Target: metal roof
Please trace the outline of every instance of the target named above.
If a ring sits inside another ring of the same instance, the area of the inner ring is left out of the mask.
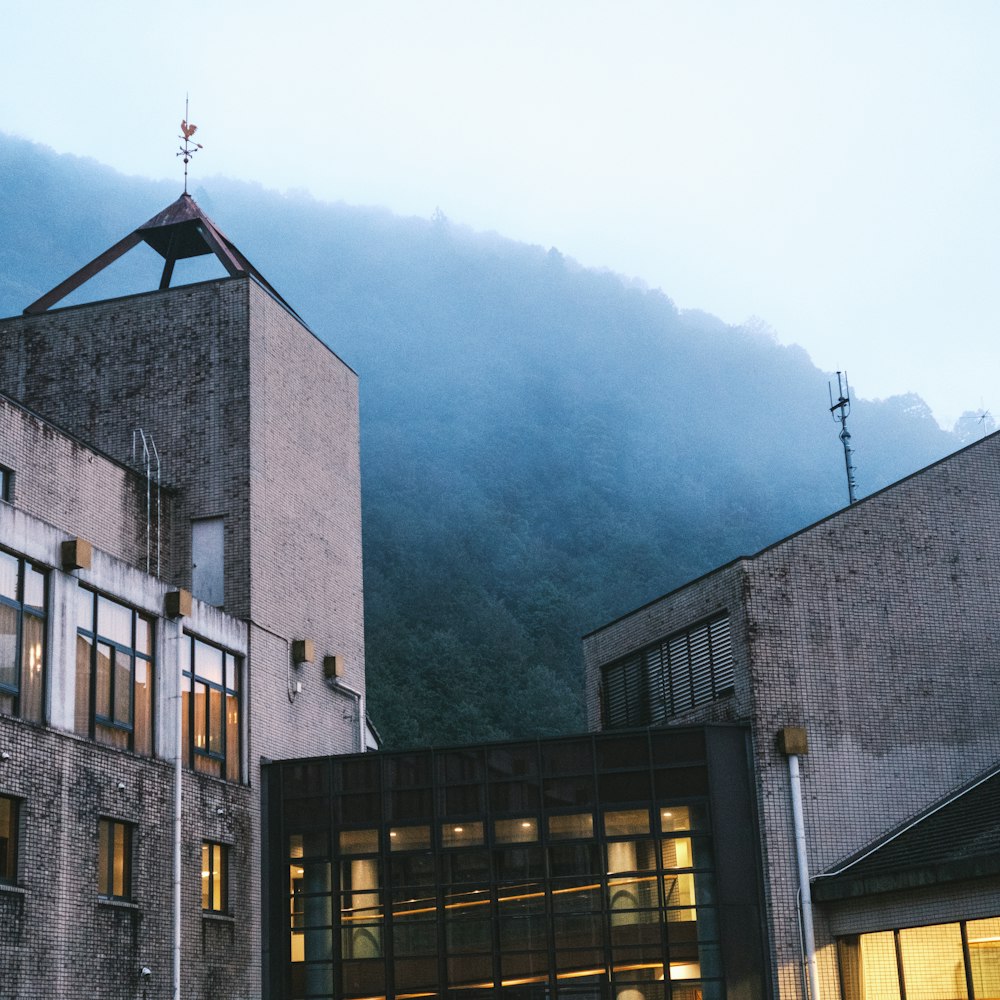
[[[213,253],[231,277],[251,276],[295,316],[296,312],[209,218],[186,191],[177,200],[26,308],[23,312],[28,315],[42,313],[92,278],[138,244],[144,242],[164,258],[164,265],[159,286],[161,290],[169,288],[175,261]]]
[[[999,767],[959,790],[833,869],[812,879],[812,896],[819,902],[859,897],[881,892],[896,891],[971,879],[1000,875],[1000,771]]]

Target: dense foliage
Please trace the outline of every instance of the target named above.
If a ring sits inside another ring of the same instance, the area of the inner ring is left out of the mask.
[[[679,312],[668,298],[609,273],[584,270],[558,252],[467,230],[444,219],[401,219],[379,210],[326,204],[214,179],[194,196],[308,322],[360,374],[369,711],[390,747],[563,732],[583,727],[580,634],[723,562],[757,549],[843,506],[846,494],[841,445],[827,409],[827,379],[800,348],[779,346],[761,322],[734,329],[703,313]],[[0,229],[0,315],[13,314],[176,197],[175,187],[122,177],[105,168],[0,136]],[[940,430],[918,396],[856,402],[851,419],[861,491],[867,494],[956,448],[959,439]],[[88,297],[155,287],[155,262],[134,251]]]

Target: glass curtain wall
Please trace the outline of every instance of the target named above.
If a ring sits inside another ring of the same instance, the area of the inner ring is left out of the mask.
[[[282,996],[287,998],[482,997],[648,1000],[667,997],[706,1000],[724,995],[705,751],[701,730],[631,734],[280,764],[280,843],[283,927],[273,938],[273,953],[283,957]]]

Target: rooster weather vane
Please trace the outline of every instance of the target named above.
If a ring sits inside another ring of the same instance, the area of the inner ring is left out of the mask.
[[[182,135],[177,137],[183,141],[183,145],[175,155],[183,157],[184,171],[184,194],[188,194],[188,165],[195,153],[203,148],[201,144],[192,142],[192,138],[196,132],[198,127],[188,121],[188,101],[186,98],[185,107],[185,116],[180,125]]]

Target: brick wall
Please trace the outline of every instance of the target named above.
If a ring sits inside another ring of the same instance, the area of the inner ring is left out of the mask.
[[[364,665],[357,376],[251,278],[223,280],[0,321],[0,390],[97,448],[82,449],[66,436],[51,445],[52,474],[30,499],[32,511],[48,519],[50,497],[65,483],[81,482],[81,495],[56,504],[50,518],[69,534],[87,535],[110,552],[144,568],[145,549],[120,537],[122,524],[134,522],[138,481],[118,464],[131,459],[132,433],[138,426],[152,436],[162,459],[162,476],[173,492],[162,584],[191,586],[191,519],[205,517],[225,518],[225,611],[247,621],[244,693],[246,785],[238,787],[188,774],[185,779],[185,817],[214,817],[216,796],[231,797],[239,807],[225,812],[233,826],[218,837],[233,845],[234,874],[242,894],[236,921],[193,919],[185,932],[185,965],[195,996],[242,998],[260,995],[260,857],[259,760],[357,750],[364,713]],[[104,767],[141,769],[144,792],[132,805],[146,826],[166,836],[169,823],[161,807],[160,765],[101,748],[64,733],[0,719],[0,734],[26,732],[25,759],[59,758],[52,776],[65,775],[64,785],[50,786],[25,777],[6,791],[23,797],[42,825],[79,814],[81,826],[67,820],[71,836],[84,838],[103,799],[87,799],[87,811],[63,790],[80,782],[98,787]],[[61,912],[78,915],[81,940],[100,941],[105,921],[143,923],[126,954],[130,963],[142,960],[139,946],[162,949],[167,939],[168,902],[150,889],[140,918],[122,917],[133,910],[96,905],[85,874],[80,894],[69,894]],[[0,895],[0,907],[22,897],[30,911],[19,918],[28,942],[54,900],[33,892]],[[32,443],[14,446],[18,483],[38,480]],[[335,688],[323,678],[322,657],[337,654],[344,666],[343,684]],[[109,971],[98,954],[88,965],[84,949],[78,983],[90,984]],[[92,499],[85,466],[95,462],[111,502]],[[298,638],[315,642],[315,660],[294,665],[289,646]],[[30,945],[16,946],[0,962],[32,962]],[[218,612],[203,606],[189,627],[196,635]],[[186,847],[196,884],[200,836]],[[20,410],[18,434],[27,435],[30,422]],[[149,996],[165,995],[166,979]]]
[[[146,999],[170,996],[173,905],[174,769],[178,669],[176,636],[184,628],[245,656],[247,650],[246,625],[196,601],[191,616],[178,624],[161,617],[168,585],[97,549],[90,569],[66,573],[59,566],[60,545],[65,533],[7,504],[0,506],[0,547],[23,554],[48,572],[45,659],[46,722],[42,726],[0,715],[0,794],[20,801],[17,886],[0,886],[0,996],[5,1000],[80,996],[122,999],[143,997],[138,970],[147,965],[153,972]],[[182,905],[184,997],[245,997],[259,995],[259,860],[253,831],[258,807],[256,788],[186,771],[183,776]],[[144,757],[94,742],[73,732],[77,591],[81,584],[124,602],[154,617],[155,714],[155,757]],[[102,817],[133,825],[133,886],[129,902],[111,902],[98,898],[98,822]],[[204,916],[201,909],[201,841],[225,842],[230,850],[230,915]]]
[[[160,517],[164,562],[169,560],[172,491],[160,490],[159,512],[153,487],[147,504],[147,476],[114,461],[4,396],[0,396],[0,464],[14,471],[13,502],[22,509],[73,535],[80,535],[98,547],[134,565],[145,567],[147,551],[147,509],[150,513],[150,560],[153,567],[156,559],[156,522]]]
[[[1000,759],[1000,731],[994,723],[1000,706],[1000,480],[1000,436],[995,435],[756,555],[721,569],[588,636],[584,641],[590,725],[598,725],[599,665],[724,607],[732,614],[737,680],[735,696],[676,718],[686,723],[706,721],[725,711],[752,721],[774,973],[781,997],[801,996],[800,952],[787,762],[774,747],[775,733],[786,724],[807,726],[811,750],[801,763],[810,870],[815,874],[851,854]],[[823,995],[839,995],[831,931],[818,912],[817,938]],[[942,898],[939,915],[950,913]]]

